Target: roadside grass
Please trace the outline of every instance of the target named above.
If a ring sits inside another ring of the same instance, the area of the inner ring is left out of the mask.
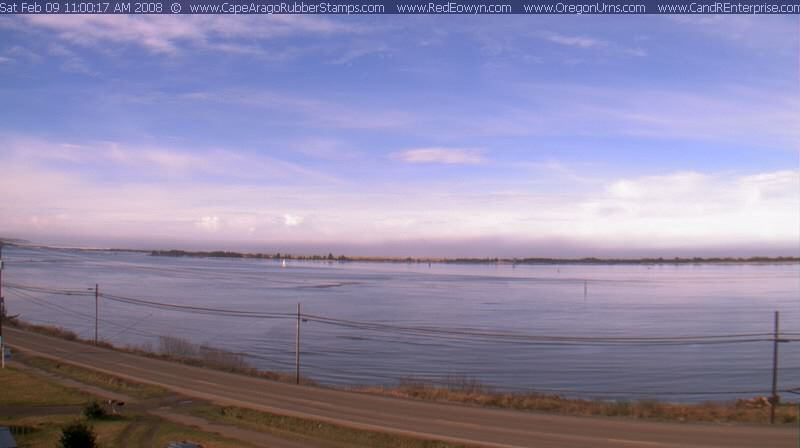
[[[272,434],[278,437],[309,442],[321,442],[327,446],[347,448],[465,448],[469,445],[454,444],[441,441],[420,439],[387,433],[355,429],[313,420],[285,416],[233,406],[204,405],[195,408],[192,414],[213,422],[230,424],[248,429]]]
[[[62,363],[45,358],[24,354],[17,354],[18,361],[45,371],[63,376],[88,385],[99,387],[103,389],[141,399],[157,398],[170,395],[169,391],[161,387],[128,381],[115,376],[66,363]]]
[[[103,340],[98,341],[97,346],[121,352],[199,367],[256,377],[287,383],[295,383],[295,375],[290,373],[274,371],[264,371],[251,366],[246,360],[246,355],[200,344],[196,344],[185,339],[172,336],[160,336],[158,348],[154,349],[150,346],[119,346]],[[76,333],[56,326],[34,324],[18,319],[7,319],[6,321],[10,326],[24,330],[95,346],[94,341],[80,338]],[[301,376],[300,380],[301,384],[316,386],[316,382],[309,378]]]
[[[769,420],[769,405],[762,399],[738,400],[734,402],[709,402],[697,404],[680,404],[650,400],[626,401],[589,400],[534,393],[507,393],[499,392],[472,379],[452,376],[445,385],[433,384],[412,378],[406,379],[396,386],[361,386],[342,388],[350,391],[416,400],[448,402],[499,408],[583,416],[599,416],[684,422],[749,423],[764,424]],[[244,361],[243,355],[197,344],[176,337],[161,337],[158,353],[143,348],[119,347],[106,343],[100,343],[104,347],[123,352],[164,360],[290,383],[294,383],[294,375],[279,372],[261,371],[251,367]],[[84,383],[143,399],[169,395],[168,391],[159,387],[129,382],[113,376],[43,358],[26,356],[24,361],[36,367],[66,376]],[[13,319],[13,326],[35,332],[94,345],[92,341],[82,340],[70,331],[56,327],[36,325]],[[783,403],[776,408],[776,422],[785,424],[796,423],[798,413],[796,404]],[[300,377],[303,385],[320,386],[311,379]]]
[[[57,445],[61,432],[61,427],[75,419],[75,415],[48,415],[44,416],[4,417],[0,417],[0,426],[6,426],[10,428],[18,446],[28,448],[51,448]]]
[[[61,434],[61,428],[68,423],[83,418],[79,410],[98,398],[7,365],[5,369],[0,369],[0,407],[6,415],[0,415],[0,426],[9,426],[19,446],[29,448],[51,448],[56,446]],[[253,446],[192,427],[172,423],[149,414],[127,412],[120,416],[107,416],[89,421],[101,447],[136,447],[147,448],[166,445],[172,441],[190,440],[201,444],[206,447],[228,448],[249,447]],[[75,413],[63,413],[63,408],[54,412],[52,407],[77,406]],[[15,407],[26,406],[22,416]]]
[[[170,442],[188,440],[198,443],[205,447],[226,448],[253,447],[250,444],[230,439],[192,427],[175,424],[153,416],[140,414],[131,414],[119,418],[89,421],[101,447],[131,447],[146,448],[166,446]],[[61,434],[61,428],[68,423],[74,421],[78,415],[63,415],[33,416],[17,418],[0,418],[0,426],[10,426],[18,445],[27,448],[52,448],[56,446]]]
[[[408,379],[393,387],[371,386],[351,388],[349,390],[365,393],[410,399],[468,404],[480,406],[583,416],[601,416],[685,422],[746,423],[765,423],[769,421],[769,406],[764,399],[740,400],[733,402],[689,404],[670,403],[653,400],[625,401],[613,401],[566,398],[560,396],[531,393],[526,394],[497,392],[473,380],[465,379],[455,379],[446,385],[436,385],[413,379]],[[776,422],[789,424],[797,421],[797,405],[792,403],[782,403],[776,410]]]
[[[85,403],[89,398],[87,394],[64,387],[58,384],[44,382],[29,373],[19,370],[10,365],[4,369],[0,369],[0,405],[5,406],[80,405]]]
[[[251,444],[233,440],[219,436],[215,434],[205,432],[199,429],[187,426],[176,424],[162,420],[156,431],[152,436],[151,445],[143,444],[138,446],[147,447],[160,447],[165,446],[172,441],[190,440],[201,444],[205,447],[224,448],[232,448],[251,447]]]

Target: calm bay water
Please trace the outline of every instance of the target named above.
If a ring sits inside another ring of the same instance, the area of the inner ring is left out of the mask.
[[[486,265],[290,262],[284,267],[275,260],[213,259],[156,257],[133,252],[95,252],[5,247],[3,282],[63,289],[99,288],[105,293],[167,303],[292,314],[300,302],[304,313],[341,319],[398,325],[537,335],[623,337],[703,335],[773,332],[773,311],[781,311],[781,329],[800,338],[800,264],[556,266]],[[678,401],[722,400],[768,392],[771,385],[772,343],[763,341],[734,344],[690,344],[670,346],[538,345],[460,336],[444,337],[405,332],[348,328],[311,321],[302,323],[302,374],[327,384],[392,384],[409,377],[437,382],[466,377],[503,390],[553,390],[572,396],[611,398],[657,398]],[[292,371],[294,366],[295,320],[222,317],[154,309],[100,299],[100,337],[118,345],[158,345],[158,335],[169,335],[252,355],[247,361],[262,369]],[[94,333],[94,297],[25,292],[4,287],[9,312],[29,321],[60,325],[90,339]],[[779,389],[800,388],[800,345],[800,341],[780,345]]]

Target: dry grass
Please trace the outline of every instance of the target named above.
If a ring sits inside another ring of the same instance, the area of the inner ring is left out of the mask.
[[[765,423],[769,417],[769,406],[759,400],[741,400],[725,403],[678,404],[661,402],[653,400],[627,401],[610,401],[575,399],[552,395],[529,393],[525,394],[496,392],[477,381],[462,377],[450,377],[444,386],[435,385],[411,378],[403,381],[396,387],[370,386],[350,388],[355,391],[417,400],[452,402],[482,406],[586,416],[605,416],[687,422]],[[159,352],[133,347],[119,347],[106,343],[101,343],[107,348],[184,364],[215,369],[282,382],[292,383],[296,380],[293,374],[258,370],[248,365],[243,355],[193,343],[184,339],[166,336],[160,338]],[[90,344],[94,342],[80,339],[72,332],[56,327],[35,325],[15,320],[12,324],[18,328]],[[798,414],[796,405],[784,404],[776,408],[776,423],[792,423],[797,421]],[[301,384],[318,386],[309,378],[301,377]]]
[[[566,398],[560,396],[531,393],[524,394],[495,392],[475,380],[457,379],[450,379],[445,386],[434,385],[422,381],[410,379],[402,382],[397,387],[383,387],[379,386],[354,388],[355,391],[409,399],[461,403],[481,406],[585,416],[604,416],[686,422],[764,423],[769,421],[769,405],[762,400],[740,400],[728,403],[675,404],[651,400],[629,401],[616,401],[590,400]],[[782,404],[776,410],[776,423],[793,423],[797,421],[798,415],[797,407],[793,404]]]
[[[23,371],[18,370],[10,365],[4,369],[0,369],[0,405],[7,406],[29,406],[52,405],[77,405],[84,404],[89,396],[73,389],[66,388],[54,383],[45,382],[35,376]]]
[[[228,351],[204,345],[195,344],[185,339],[169,336],[161,336],[159,340],[159,353],[143,352],[148,356],[154,356],[158,358],[196,366],[203,367],[272,380],[289,383],[295,383],[295,375],[288,373],[259,370],[247,363],[243,354]],[[300,383],[306,385],[318,385],[313,380],[301,376]]]
[[[249,365],[246,361],[244,355],[205,345],[195,344],[185,339],[169,336],[160,336],[159,341],[159,347],[157,351],[147,346],[138,347],[128,346],[123,347],[114,345],[106,341],[98,341],[97,346],[117,351],[200,367],[257,377],[280,382],[295,383],[295,374],[272,371],[263,371]],[[10,326],[28,331],[91,345],[95,345],[94,341],[80,338],[74,332],[55,326],[33,324],[17,319],[8,319],[4,321]],[[309,378],[301,376],[300,384],[315,386],[319,384]]]
[[[315,446],[322,443],[326,446],[357,448],[451,448],[466,447],[466,445],[455,444],[434,440],[418,439],[410,437],[378,432],[355,429],[312,420],[285,416],[243,408],[228,406],[222,407],[209,405],[196,409],[193,414],[214,422],[231,424],[253,430],[265,432],[284,438],[294,439]]]
[[[3,322],[7,325],[16,328],[29,331],[47,335],[73,341],[81,341],[77,334],[69,330],[59,327],[47,325],[32,324],[15,318],[6,318]]]
[[[19,356],[21,362],[36,368],[72,379],[78,382],[125,395],[143,399],[155,398],[169,395],[168,391],[160,387],[130,381],[108,374],[66,363],[62,363],[50,359],[26,355]]]
[[[26,407],[25,415],[20,415],[13,411],[11,415],[0,416],[0,426],[9,426],[19,446],[30,448],[51,448],[57,445],[63,426],[79,417],[79,406],[98,398],[59,384],[49,379],[18,370],[12,366],[0,370],[0,406],[22,406]],[[237,441],[191,427],[172,423],[153,416],[132,412],[124,412],[123,416],[116,416],[92,420],[91,424],[97,435],[101,447],[131,446],[136,447],[164,447],[169,441],[190,440],[195,441],[207,447],[226,448],[239,448],[253,446],[242,442]],[[74,414],[67,410],[53,410],[53,406],[60,407],[77,408]]]

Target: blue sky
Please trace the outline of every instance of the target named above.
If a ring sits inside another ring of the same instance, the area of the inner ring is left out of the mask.
[[[797,17],[703,16],[572,17],[335,16],[157,16],[0,16],[0,189],[0,234],[62,244],[190,247],[399,255],[543,256],[797,253],[800,242],[800,23]]]

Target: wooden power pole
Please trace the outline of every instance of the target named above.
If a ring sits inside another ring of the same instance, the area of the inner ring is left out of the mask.
[[[301,316],[300,303],[298,303],[297,306],[296,334],[296,345],[295,349],[296,353],[295,365],[296,369],[295,380],[296,384],[300,384],[300,334]]]
[[[95,315],[94,342],[96,346],[98,343],[98,332],[99,310],[99,286],[97,283],[94,290],[95,292]]]

